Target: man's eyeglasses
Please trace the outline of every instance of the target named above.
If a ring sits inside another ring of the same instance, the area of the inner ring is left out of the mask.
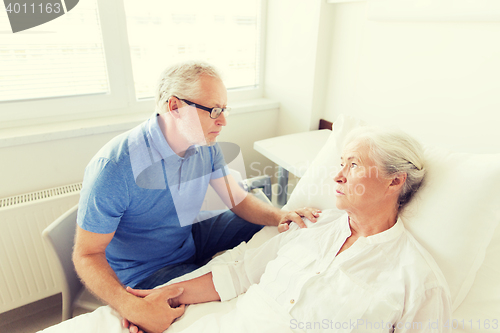
[[[222,108],[210,108],[197,104],[185,99],[181,99],[177,98],[180,100],[186,103],[186,104],[193,105],[197,108],[205,111],[210,112],[210,117],[213,119],[217,119],[220,115],[223,111],[226,118],[228,116],[231,109],[230,107]]]

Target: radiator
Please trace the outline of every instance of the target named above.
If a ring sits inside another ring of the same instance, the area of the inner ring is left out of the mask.
[[[61,292],[60,284],[54,260],[41,236],[42,231],[52,222],[70,208],[78,203],[81,187],[81,183],[69,185],[26,194],[2,199],[0,201],[0,313],[16,308]]]

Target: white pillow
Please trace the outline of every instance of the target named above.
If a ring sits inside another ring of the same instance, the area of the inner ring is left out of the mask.
[[[483,155],[461,154],[428,147],[425,151],[426,168],[428,172],[423,186],[401,216],[406,227],[413,235],[432,255],[441,269],[449,285],[452,299],[452,308],[456,309],[462,302],[472,286],[476,273],[484,260],[485,252],[500,218],[500,154]],[[341,150],[347,134],[352,130],[364,124],[358,119],[341,115],[334,124],[331,136],[303,177],[299,181],[284,209],[289,210],[310,205],[322,209],[335,208],[335,184],[333,178],[339,168]]]
[[[333,179],[336,174],[340,169],[340,156],[344,141],[348,133],[357,127],[365,125],[365,123],[356,118],[341,115],[334,124],[333,131],[329,138],[307,170],[303,177],[299,180],[283,210],[290,210],[307,206],[322,209],[328,209],[335,208],[335,183]]]
[[[453,313],[453,327],[457,328],[454,332],[461,333],[465,332],[484,333],[493,332],[500,329],[500,265],[500,226],[497,226],[496,230],[490,243],[486,251],[486,255],[483,263],[478,271],[473,285],[463,302]]]

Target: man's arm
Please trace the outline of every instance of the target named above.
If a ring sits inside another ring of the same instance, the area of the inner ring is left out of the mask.
[[[252,223],[262,225],[280,226],[280,232],[288,230],[288,224],[295,221],[301,228],[306,227],[302,219],[303,216],[316,223],[316,219],[319,215],[319,210],[311,208],[304,208],[289,212],[280,210],[271,205],[267,204],[244,191],[237,183],[231,175],[211,180],[210,183],[215,190],[227,206],[238,216]],[[231,205],[235,202],[235,206]]]
[[[86,286],[100,298],[115,309],[125,318],[133,322],[148,332],[162,332],[169,327],[173,320],[182,315],[185,307],[171,308],[168,299],[179,296],[179,292],[177,288],[166,288],[160,293],[143,298],[137,297],[127,292],[110,266],[105,257],[105,250],[115,233],[104,234],[100,234],[87,231],[77,226],[77,232],[75,238],[75,245],[73,255],[73,261],[78,274]]]

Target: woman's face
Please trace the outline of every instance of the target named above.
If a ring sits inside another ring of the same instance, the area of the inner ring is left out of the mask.
[[[361,212],[366,214],[371,210],[376,210],[387,197],[390,194],[388,190],[391,183],[392,179],[384,178],[384,174],[380,167],[375,164],[373,160],[369,157],[369,149],[366,143],[354,141],[345,147],[341,159],[341,170],[333,179],[337,183],[336,196],[336,204],[337,208],[353,214]]]

